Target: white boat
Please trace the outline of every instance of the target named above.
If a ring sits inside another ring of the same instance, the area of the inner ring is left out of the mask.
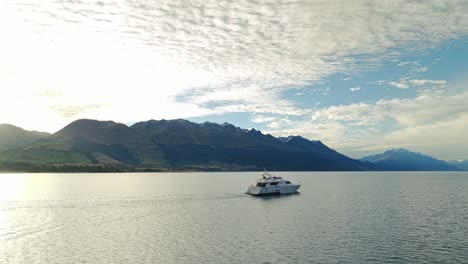
[[[282,194],[286,194],[297,193],[297,191],[301,185],[299,184],[294,184],[287,180],[285,180],[281,177],[273,176],[269,173],[265,171],[260,179],[259,179],[249,187],[246,193],[252,195],[267,195]]]

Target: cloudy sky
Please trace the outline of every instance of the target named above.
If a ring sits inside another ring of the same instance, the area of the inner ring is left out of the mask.
[[[117,121],[129,124],[140,120],[185,118],[197,122],[209,121],[230,123],[245,128],[253,127],[277,136],[299,134],[310,139],[318,139],[330,146],[355,158],[395,147],[402,147],[447,159],[468,159],[468,1],[333,1],[193,0],[189,1],[169,0],[1,0],[0,5],[0,123],[10,123],[27,129],[54,132],[75,119],[86,118]]]

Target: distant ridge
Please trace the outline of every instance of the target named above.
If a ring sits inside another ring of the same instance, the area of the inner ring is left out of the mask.
[[[448,161],[448,163],[462,170],[464,170],[468,171],[468,160],[458,160],[456,161]]]
[[[219,124],[210,122],[200,124],[181,119],[171,120],[152,120],[136,123],[130,127],[117,122],[80,119],[71,123],[54,134],[39,138],[27,145],[3,151],[0,156],[0,162],[40,164],[77,164],[91,166],[102,164],[117,166],[129,166],[146,170],[260,170],[264,168],[296,171],[307,170],[352,171],[369,169],[369,164],[352,159],[335,151],[319,141],[311,141],[299,136],[293,136],[286,138],[277,138],[255,129],[243,129],[228,123]]]
[[[50,134],[43,132],[32,131],[28,131],[18,127],[8,124],[0,124],[0,151],[5,150],[11,149],[28,145],[39,139],[50,135]]]
[[[228,123],[219,124],[210,122],[196,123],[182,119],[170,120],[151,120],[138,122],[130,126],[112,121],[101,121],[89,119],[81,119],[73,122],[53,134],[28,131],[9,125],[0,125],[0,168],[40,171],[230,171],[261,170],[266,169],[282,171],[350,171],[373,170],[461,170],[460,168],[429,156],[404,149],[393,149],[357,160],[348,157],[330,148],[319,140],[310,140],[300,136],[275,137],[255,129],[243,129]]]
[[[383,153],[373,155],[361,158],[360,160],[370,162],[375,165],[377,170],[400,171],[456,171],[460,169],[447,163],[446,161],[440,160],[424,154],[410,151],[406,149],[398,148],[400,149],[394,149],[388,150]]]

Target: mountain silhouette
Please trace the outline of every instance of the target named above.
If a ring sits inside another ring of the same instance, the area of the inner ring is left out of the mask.
[[[285,170],[298,171],[313,170],[336,171],[353,171],[369,169],[369,163],[352,159],[328,147],[319,141],[311,141],[299,136],[293,136],[286,138],[278,138],[254,129],[243,129],[227,123],[220,124],[208,122],[200,124],[181,119],[173,120],[152,120],[136,123],[131,126],[111,121],[101,121],[86,119],[80,119],[71,123],[52,135],[38,138],[29,144],[6,150],[1,153],[0,162],[51,163],[96,164],[114,164],[156,168],[167,170],[177,170],[181,169],[196,170],[261,170],[265,168],[272,170]]]
[[[377,170],[402,171],[456,171],[461,169],[451,165],[445,161],[437,159],[427,155],[421,154],[423,153],[414,152],[404,149],[392,149],[386,151],[383,153],[364,157],[359,160],[363,161],[367,161],[373,163],[376,167]]]

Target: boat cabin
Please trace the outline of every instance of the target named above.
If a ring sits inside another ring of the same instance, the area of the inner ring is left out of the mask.
[[[259,179],[250,186],[249,187],[246,193],[248,194],[255,195],[281,194],[296,193],[300,186],[300,184],[294,184],[287,180],[285,180],[281,177],[271,175],[267,172],[263,172],[262,178]]]
[[[285,181],[282,177],[272,176],[267,172],[265,172],[262,178],[257,180],[255,187],[261,187],[274,186],[286,184],[291,184],[291,182],[289,181]]]

